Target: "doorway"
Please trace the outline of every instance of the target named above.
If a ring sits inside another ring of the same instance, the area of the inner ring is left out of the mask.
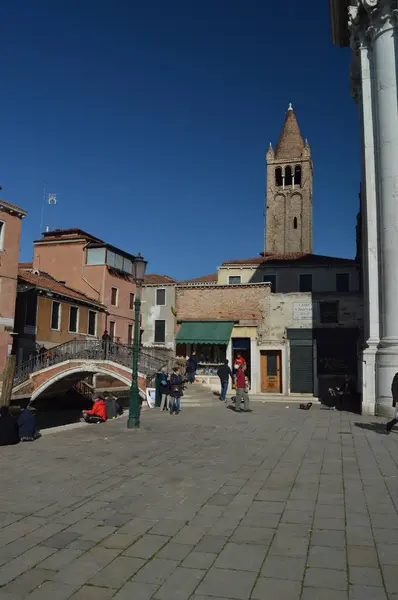
[[[281,350],[265,350],[260,352],[261,378],[261,392],[270,393],[282,393],[282,387]]]

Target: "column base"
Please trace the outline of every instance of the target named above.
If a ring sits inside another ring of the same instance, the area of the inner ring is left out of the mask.
[[[380,342],[376,356],[376,414],[383,416],[390,417],[394,414],[394,409],[392,405],[392,401],[391,386],[394,375],[398,372],[398,338],[383,338]]]
[[[367,347],[363,350],[362,359],[362,400],[361,413],[364,415],[374,416],[376,413],[376,356],[378,344],[378,341],[372,341],[368,340]]]

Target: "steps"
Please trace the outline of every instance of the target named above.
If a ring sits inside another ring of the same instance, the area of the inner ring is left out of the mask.
[[[214,395],[212,391],[208,388],[200,384],[194,383],[196,384],[187,384],[187,385],[184,391],[184,395],[181,401],[182,407],[210,407],[216,403],[220,404],[218,397]]]

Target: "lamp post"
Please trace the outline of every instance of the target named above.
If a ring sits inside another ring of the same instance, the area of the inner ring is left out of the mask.
[[[140,334],[140,312],[141,302],[139,289],[143,282],[147,263],[140,253],[133,262],[133,274],[136,284],[136,295],[134,303],[135,317],[133,349],[132,368],[132,382],[130,392],[130,396],[129,415],[127,425],[127,429],[135,429],[140,427],[140,422],[141,402],[138,381],[139,344]]]

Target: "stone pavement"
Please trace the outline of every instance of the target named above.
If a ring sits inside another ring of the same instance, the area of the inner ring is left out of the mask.
[[[0,531],[0,600],[108,600],[250,600],[398,600],[398,432],[386,437],[376,420],[322,409],[317,405],[307,412],[292,406],[255,404],[253,414],[236,414],[215,401],[206,408],[189,408],[176,417],[153,410],[144,411],[141,431],[127,431],[125,419],[51,434],[34,443],[1,448]]]

